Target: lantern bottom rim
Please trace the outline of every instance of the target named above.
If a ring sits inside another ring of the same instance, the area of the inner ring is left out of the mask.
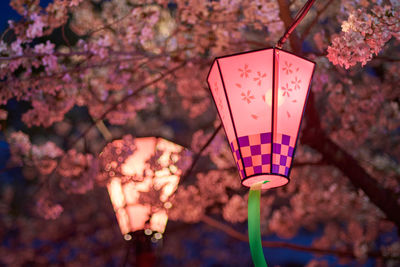
[[[256,174],[249,176],[245,178],[241,181],[242,185],[249,187],[256,183],[264,182],[261,189],[268,189],[283,186],[287,184],[290,180],[288,177],[282,175],[269,173],[259,173],[261,174]]]

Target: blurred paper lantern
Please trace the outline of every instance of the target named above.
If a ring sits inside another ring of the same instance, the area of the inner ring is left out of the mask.
[[[179,158],[179,154],[185,149],[181,146],[161,138],[153,137],[146,137],[144,138],[129,139],[132,144],[125,144],[127,139],[113,141],[105,149],[112,149],[117,159],[106,164],[105,171],[112,177],[109,181],[107,185],[108,190],[111,200],[122,234],[130,237],[126,234],[145,229],[145,234],[150,234],[153,232],[163,233],[165,229],[168,217],[166,211],[172,205],[167,200],[175,191],[178,185],[181,173],[175,164]],[[140,201],[142,198],[149,201]],[[105,157],[102,152],[101,156]]]
[[[287,184],[289,180],[289,176],[301,122],[305,107],[315,63],[286,51],[275,48],[269,48],[216,58],[212,66],[207,79],[220,117],[222,121],[243,185],[250,187],[254,184],[262,183],[262,189],[277,187]]]

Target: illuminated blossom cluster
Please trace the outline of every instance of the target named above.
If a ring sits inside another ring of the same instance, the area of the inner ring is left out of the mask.
[[[8,138],[7,142],[9,143],[10,147],[11,157],[10,161],[14,163],[15,164],[22,164],[22,162],[25,157],[29,157],[30,152],[32,147],[31,143],[29,139],[29,136],[20,131],[16,132],[13,132]]]
[[[58,175],[60,186],[66,193],[83,194],[92,189],[94,184],[95,179],[98,175],[99,170],[98,161],[92,154],[84,154],[77,152],[74,148],[66,152],[66,153],[53,142],[49,141],[41,145],[32,144],[27,135],[22,132],[13,132],[8,138],[12,155],[10,164],[14,164],[21,165],[25,167],[34,167],[34,170],[37,171],[40,178],[44,183],[48,182],[49,175]],[[47,207],[45,204],[39,207]],[[28,172],[32,172],[32,169]]]
[[[247,199],[238,195],[234,195],[233,197],[229,199],[228,203],[224,206],[222,216],[223,214],[224,219],[232,223],[243,222],[248,219],[247,218]]]
[[[203,213],[206,208],[211,207],[217,204],[224,205],[228,202],[229,198],[226,191],[233,190],[239,190],[240,186],[239,180],[235,178],[235,174],[225,171],[223,172],[215,170],[216,171],[211,171],[206,174],[199,173],[197,176],[197,180],[195,185],[191,185],[186,187],[180,186],[172,199],[173,204],[169,214],[173,219],[177,220],[177,219],[189,222],[194,222],[200,220]],[[233,216],[229,213],[233,211],[232,206],[237,207],[237,201],[233,200],[230,204],[226,213],[228,218]],[[193,204],[181,205],[178,203],[187,203],[187,200]],[[209,190],[211,186],[214,190]]]
[[[202,196],[199,194],[199,190],[194,186],[191,185],[186,187],[179,187],[172,200],[172,208],[169,210],[168,215],[172,220],[180,220],[191,223],[198,222],[201,218],[204,213],[205,206],[202,200]],[[186,205],[182,205],[181,203],[186,203]]]
[[[63,211],[63,209],[61,205],[53,202],[46,198],[41,198],[37,201],[36,206],[36,207],[37,214],[46,219],[51,219],[53,220],[58,218]]]
[[[397,7],[376,5],[370,10],[363,8],[354,11],[350,15],[347,21],[342,23],[342,32],[338,35],[333,37],[332,41],[332,45],[328,47],[328,58],[333,64],[345,67],[346,69],[360,62],[363,66],[382,50],[383,46],[390,40],[392,36],[400,40],[400,11]]]
[[[216,204],[214,203],[219,203],[224,204],[228,201],[229,197],[226,192],[230,189],[237,190],[240,188],[240,184],[239,180],[234,181],[235,173],[231,173],[223,171],[212,170],[205,174],[200,173],[197,175],[197,179],[196,186],[199,188],[201,195],[206,195],[207,197],[203,202],[209,206]],[[213,190],[210,190],[210,186],[212,186]]]
[[[53,172],[57,165],[57,158],[61,157],[63,155],[63,151],[59,148],[52,142],[46,142],[45,144],[41,145],[32,145],[32,152],[31,150],[32,158],[33,162],[40,174],[45,175],[47,175]]]
[[[66,154],[61,160],[57,171],[60,176],[60,187],[68,193],[81,194],[85,193],[93,188],[95,179],[97,176],[99,171],[98,162],[91,154],[83,154],[78,152],[74,149],[70,149]]]
[[[35,0],[27,2],[22,0],[11,0],[10,3],[11,7],[19,13],[19,15],[24,16],[26,20],[18,22],[9,21],[10,28],[21,38],[20,41],[27,41],[50,34],[55,29],[64,24],[68,18],[68,11],[72,11],[83,0],[63,1],[58,0],[50,3],[44,8],[39,5],[39,1]]]

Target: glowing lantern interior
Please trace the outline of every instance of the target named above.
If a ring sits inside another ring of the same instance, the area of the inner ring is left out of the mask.
[[[253,184],[259,182],[265,182],[261,188],[265,189],[285,185],[289,180],[289,175],[300,126],[310,85],[315,63],[280,49],[270,48],[217,58],[212,66],[207,80],[230,145],[242,180],[242,184],[249,187]]]
[[[182,152],[183,147],[161,138],[151,137],[135,139],[136,150],[132,155],[127,158],[121,167],[123,176],[131,176],[142,179],[138,182],[131,180],[123,183],[121,177],[114,177],[107,186],[111,201],[116,214],[120,229],[123,234],[149,228],[153,231],[163,233],[165,229],[168,217],[165,208],[153,207],[149,204],[140,203],[139,198],[141,193],[145,193],[154,190],[158,192],[159,200],[158,202],[163,203],[167,208],[171,204],[166,202],[176,189],[178,185],[181,173],[173,163],[177,161],[177,157],[172,154]],[[157,164],[162,167],[156,171],[152,171],[148,161],[154,156],[157,151],[160,153],[157,156]]]

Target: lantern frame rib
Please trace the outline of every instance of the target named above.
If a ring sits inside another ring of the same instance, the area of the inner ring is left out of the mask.
[[[276,76],[275,69],[276,65],[277,65],[276,61],[275,52],[275,48],[271,48],[273,49],[272,78],[272,108],[271,127],[271,144],[270,163],[271,161],[270,168],[270,173],[272,173],[273,159],[273,149],[275,121],[276,116],[275,112],[276,110],[275,106],[277,98],[276,92],[275,88],[279,87],[277,86],[275,76]],[[288,181],[286,184],[290,182],[289,176],[288,178],[287,176]]]
[[[221,78],[221,81],[223,86],[224,94],[227,100],[228,109],[229,111],[230,117],[232,124],[235,136],[235,139],[238,143],[239,141],[239,140],[236,128],[231,109],[229,99],[227,94],[224,80],[222,72],[218,60],[216,60],[218,68],[219,73]],[[243,160],[241,162],[244,172],[244,173],[247,178],[247,175]],[[241,152],[241,148],[239,145],[239,153],[241,158],[243,159],[242,150]],[[218,111],[218,108],[217,109]]]

